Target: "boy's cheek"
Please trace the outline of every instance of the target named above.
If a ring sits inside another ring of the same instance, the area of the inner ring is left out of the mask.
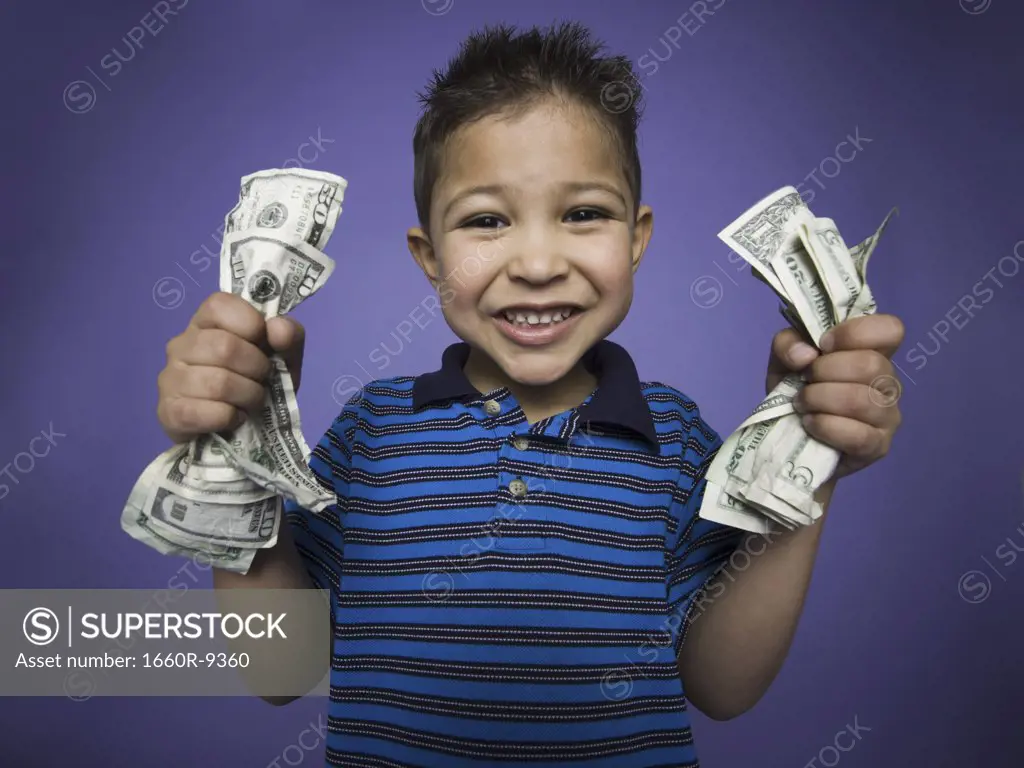
[[[439,300],[438,307],[448,307],[453,303],[457,296],[455,289],[446,281],[440,283],[438,289],[438,298]]]
[[[431,294],[426,297],[419,305],[415,306],[410,313],[409,318],[419,329],[425,330],[428,324],[434,319],[435,311],[440,310],[440,300],[438,296]]]
[[[449,270],[444,280],[439,283],[438,296],[440,308],[448,319],[456,315],[474,311],[479,301],[481,290],[478,285],[479,277],[474,278],[463,273],[459,268]]]
[[[446,323],[456,335],[465,340],[467,333],[471,333],[475,325],[473,320],[477,315],[476,300],[465,291],[460,291],[457,286],[441,284],[437,296],[437,307],[430,306],[434,313]],[[431,316],[427,314],[427,320],[431,321]]]
[[[611,287],[610,293],[606,292],[604,300],[609,306],[611,312],[610,325],[615,326],[624,320],[631,306],[633,298],[633,285],[631,276],[622,279],[618,284]],[[612,328],[608,328],[607,333],[611,332]]]

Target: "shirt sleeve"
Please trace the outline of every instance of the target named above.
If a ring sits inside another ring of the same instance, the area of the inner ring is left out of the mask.
[[[694,412],[690,432],[684,448],[680,478],[675,491],[671,511],[672,526],[667,541],[666,561],[669,614],[676,633],[673,640],[677,657],[690,625],[710,601],[703,592],[710,581],[726,563],[745,536],[744,531],[700,518],[698,514],[706,488],[705,475],[722,442],[718,434],[700,418],[699,412]]]
[[[332,611],[339,595],[342,564],[343,522],[347,501],[352,454],[349,430],[355,423],[355,397],[343,409],[311,453],[309,465],[314,475],[322,486],[336,495],[338,501],[316,515],[291,500],[286,500],[284,505],[285,519],[298,552],[314,582],[331,594]]]

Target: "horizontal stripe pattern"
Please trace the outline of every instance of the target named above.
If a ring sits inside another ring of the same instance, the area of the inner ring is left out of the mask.
[[[697,766],[684,693],[676,662],[695,597],[736,547],[740,532],[696,518],[707,469],[721,441],[686,395],[661,383],[635,383],[650,410],[657,446],[622,424],[582,422],[579,408],[530,424],[507,389],[481,395],[465,394],[413,407],[414,377],[399,377],[370,384],[346,406],[313,451],[309,464],[321,482],[335,491],[339,503],[316,516],[288,502],[285,515],[297,547],[317,585],[331,592],[334,632],[326,764],[388,768],[486,765]],[[490,414],[484,403],[498,402],[501,413]]]

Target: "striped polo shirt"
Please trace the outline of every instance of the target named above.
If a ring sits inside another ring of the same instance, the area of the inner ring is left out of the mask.
[[[700,417],[696,403],[671,386],[641,382],[625,349],[606,340],[595,345],[582,360],[598,381],[597,389],[577,408],[530,424],[507,387],[480,394],[462,372],[470,347],[460,342],[445,350],[440,371],[375,381],[348,402],[311,455],[310,466],[339,502],[318,516],[288,503],[286,511],[296,545],[314,580],[331,594],[334,634],[326,752],[328,765],[391,768],[410,766],[697,766],[684,691],[676,660],[698,591],[735,550],[742,532],[697,518],[707,468],[722,440]]]

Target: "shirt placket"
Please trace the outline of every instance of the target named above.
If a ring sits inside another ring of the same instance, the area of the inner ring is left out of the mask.
[[[537,472],[523,470],[524,465],[536,461],[536,440],[532,440],[530,427],[519,405],[506,390],[499,390],[500,394],[491,392],[481,404],[487,419],[487,426],[495,438],[497,446],[496,502],[491,521],[491,534],[496,550],[511,551],[527,551],[547,548],[546,537],[537,528],[546,522],[547,516],[544,508],[532,502],[544,485]]]

